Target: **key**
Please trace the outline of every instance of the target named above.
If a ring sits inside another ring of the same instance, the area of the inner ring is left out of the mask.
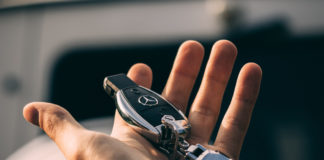
[[[161,96],[147,88],[137,85],[124,74],[116,74],[118,75],[109,76],[105,78],[104,83],[104,89],[109,95],[115,99],[117,109],[122,118],[129,124],[138,132],[143,136],[161,147],[164,151],[170,153],[173,148],[175,147],[169,144],[175,144],[175,140],[171,133],[166,133],[168,132],[163,124],[161,120],[164,115],[169,115],[173,117],[181,133],[180,136],[186,138],[189,132],[191,127],[187,119],[184,114]]]

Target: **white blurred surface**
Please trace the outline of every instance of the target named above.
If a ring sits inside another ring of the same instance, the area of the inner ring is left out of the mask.
[[[29,84],[33,78],[28,75],[25,78],[25,73],[24,73],[28,60],[23,58],[28,54],[25,54],[27,42],[26,35],[27,29],[26,16],[24,11],[19,11],[9,14],[0,14],[0,52],[1,56],[0,61],[0,80],[1,84],[0,103],[0,159],[2,159],[20,145],[25,142],[24,137],[30,137],[36,133],[35,129],[27,125],[22,119],[21,111],[23,106],[22,101],[26,98],[30,98],[34,99],[33,89],[28,91],[27,89]],[[4,87],[4,81],[9,77],[16,79],[20,85],[27,85],[23,88],[18,86],[18,90],[12,92]],[[36,85],[34,89],[41,87]],[[28,55],[31,55],[29,56],[33,57],[33,53]],[[26,91],[29,93],[22,93]]]

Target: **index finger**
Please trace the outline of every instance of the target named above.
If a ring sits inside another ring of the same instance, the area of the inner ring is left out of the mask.
[[[162,96],[172,103],[180,110],[185,113],[188,101],[194,84],[200,69],[204,54],[204,49],[202,45],[198,42],[190,40],[183,43],[180,47],[177,55],[171,72],[166,85],[162,94]]]

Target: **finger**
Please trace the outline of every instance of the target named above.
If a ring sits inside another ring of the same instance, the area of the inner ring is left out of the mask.
[[[164,97],[177,107],[177,108],[181,110],[185,113],[186,108],[194,83],[199,72],[202,61],[204,54],[204,49],[202,45],[198,42],[190,40],[183,43],[180,47],[177,55],[171,72],[166,85],[162,94],[163,98]]]
[[[45,131],[46,134],[56,143],[63,153],[67,156],[71,154],[76,152],[75,151],[78,147],[78,143],[80,136],[79,135],[86,131],[79,123],[75,121],[73,117],[63,108],[57,105],[48,103],[40,102],[34,102],[28,104],[24,107],[23,114],[25,119],[31,123],[38,126]]]
[[[196,97],[191,108],[189,115],[189,120],[192,125],[192,135],[190,139],[192,142],[207,143],[209,139],[217,120],[223,95],[232,70],[235,59],[237,54],[237,50],[234,44],[226,40],[220,40],[214,44],[211,53],[210,57],[207,64],[202,82]]]
[[[261,68],[257,64],[253,63],[247,63],[241,70],[237,82],[232,100],[230,105],[222,121],[215,143],[216,148],[220,151],[227,155],[231,156],[231,158],[238,159],[242,144],[249,125],[250,120],[252,113],[259,91],[261,81],[262,73]]]
[[[147,88],[151,88],[152,82],[152,71],[150,67],[145,64],[141,63],[136,63],[138,64],[134,64],[129,70],[127,76],[131,79],[137,84],[143,86]],[[116,110],[115,116],[115,120],[112,135],[113,135],[120,132],[120,129],[124,129],[125,128],[120,128],[120,126],[128,126],[128,125],[121,117],[117,111]]]
[[[143,86],[147,88],[151,88],[152,82],[152,71],[150,67],[145,64],[141,63],[136,63],[138,64],[133,65],[128,72],[127,76],[131,79],[137,84]]]

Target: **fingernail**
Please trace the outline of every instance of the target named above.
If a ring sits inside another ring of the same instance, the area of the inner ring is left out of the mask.
[[[37,109],[33,107],[32,111],[31,112],[31,123],[33,123],[35,125],[39,126],[39,113]]]
[[[37,109],[32,105],[28,104],[24,109],[23,113],[26,120],[35,125],[39,126],[39,113]]]

